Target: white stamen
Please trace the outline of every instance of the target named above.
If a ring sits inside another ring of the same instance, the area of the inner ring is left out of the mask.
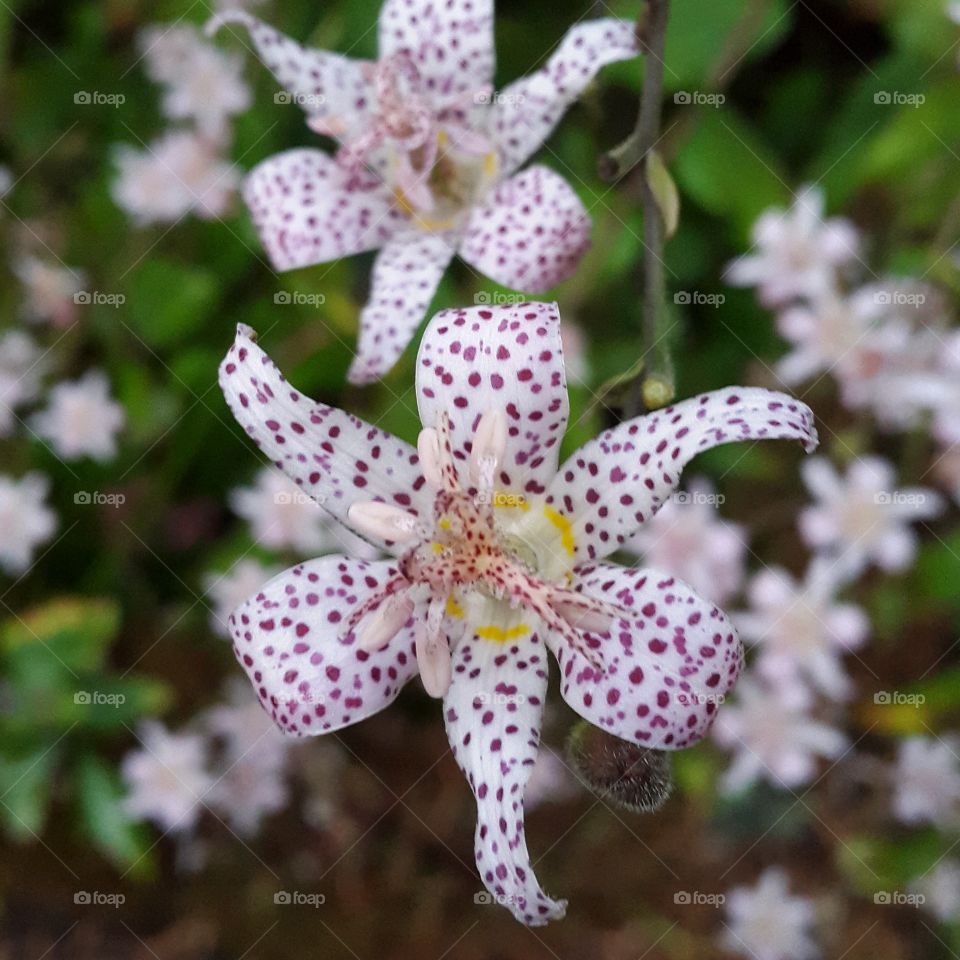
[[[435,598],[429,604],[426,617],[418,623],[416,631],[416,652],[422,683],[428,695],[438,698],[443,697],[449,688],[452,675],[452,665],[448,639],[442,629],[445,601]]]
[[[433,428],[424,428],[419,435],[417,444],[421,470],[425,478],[432,488],[439,491],[443,486],[443,482],[439,435],[437,430]]]
[[[560,616],[576,630],[594,633],[607,633],[611,628],[615,618],[613,614],[600,610],[588,608],[572,601],[556,600],[550,600],[550,605],[554,610]]]
[[[414,608],[413,602],[407,596],[391,596],[386,599],[364,625],[357,639],[358,647],[366,651],[373,651],[381,649],[400,631],[412,615]]]
[[[393,542],[404,542],[417,538],[416,518],[401,508],[378,501],[361,501],[352,504],[348,511],[348,519],[359,529],[370,536]]]
[[[506,450],[507,429],[506,418],[501,410],[486,411],[480,419],[473,437],[469,468],[470,477],[481,489],[489,491],[494,487],[498,465],[503,461]]]

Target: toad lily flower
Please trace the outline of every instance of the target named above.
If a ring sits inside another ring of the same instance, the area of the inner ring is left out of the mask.
[[[417,398],[423,424],[417,449],[342,411],[312,402],[290,386],[244,326],[221,367],[221,386],[238,421],[273,461],[347,527],[393,557],[376,563],[334,555],[298,565],[277,577],[233,613],[230,624],[236,651],[265,707],[285,733],[300,736],[335,731],[382,710],[418,672],[428,693],[443,700],[443,715],[454,755],[472,787],[477,803],[476,861],[486,887],[523,923],[540,924],[563,916],[566,903],[545,896],[534,874],[523,837],[523,791],[535,762],[548,676],[548,647],[559,662],[562,695],[578,714],[618,737],[657,751],[685,748],[708,732],[720,697],[733,685],[742,664],[741,646],[725,614],[670,575],[604,563],[674,492],[683,466],[701,450],[735,440],[799,439],[810,449],[817,443],[810,410],[788,396],[760,389],[729,388],[695,398],[610,429],[557,465],[568,412],[558,312],[553,304],[528,303],[503,307],[442,311],[427,326],[417,360]]]
[[[228,22],[245,25],[261,59],[306,114],[310,128],[340,142],[335,158],[317,149],[294,149],[265,160],[250,173],[243,193],[272,264],[281,272],[378,248],[370,298],[361,315],[358,351],[349,376],[354,384],[373,381],[392,367],[419,326],[445,270],[455,254],[500,285],[540,294],[570,276],[589,245],[590,216],[568,182],[542,165],[516,172],[547,138],[564,113],[604,65],[637,56],[634,23],[607,18],[576,24],[542,68],[493,95],[493,0],[385,0],[379,23],[379,61],[375,63],[304,48],[241,10],[224,13],[210,21],[211,31]]]

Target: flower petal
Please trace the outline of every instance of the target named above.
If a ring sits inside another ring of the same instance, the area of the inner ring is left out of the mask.
[[[370,297],[360,316],[360,330],[356,356],[347,378],[354,384],[365,384],[377,379],[390,370],[409,343],[423,318],[445,271],[456,251],[457,242],[455,236],[448,233],[430,233],[414,228],[409,228],[394,236],[378,255],[373,270]]]
[[[743,663],[743,648],[728,618],[714,605],[696,595],[685,583],[658,571],[601,564],[576,571],[576,587],[587,594],[629,610],[640,618],[636,620],[621,619],[612,629],[610,637],[587,636],[604,661],[604,673],[599,673],[571,646],[547,637],[561,667],[561,693],[570,706],[583,717],[618,737],[652,749],[670,750],[684,748],[702,738],[708,731],[720,702],[735,682]]]
[[[399,572],[387,561],[368,562],[337,556],[327,556],[296,566],[277,576],[235,611],[229,621],[235,652],[248,675],[265,709],[284,732],[295,736],[314,735],[337,730],[378,712],[394,700],[405,683],[417,674],[414,640],[413,617],[383,649],[376,651],[361,650],[352,631],[342,636],[344,623],[352,609]]]
[[[507,86],[496,98],[490,128],[498,147],[503,175],[511,173],[527,160],[548,137],[564,113],[581,94],[602,67],[610,63],[631,58],[638,54],[634,22],[611,18],[604,18],[573,25],[543,68]]]
[[[534,166],[502,183],[487,202],[472,213],[460,249],[461,257],[478,270],[504,286],[533,293],[541,293],[570,277],[590,245],[591,219],[580,199],[565,179],[545,166]]]
[[[476,864],[486,888],[523,923],[535,926],[563,917],[567,903],[550,899],[542,892],[529,859],[524,832],[523,793],[536,759],[548,674],[548,662],[543,643],[527,628],[518,643],[466,634],[454,651],[452,683],[444,699],[444,717],[452,750],[476,797],[478,817],[475,844]],[[491,602],[487,608],[500,607],[492,622],[478,628],[502,636],[518,636],[524,628],[518,612]]]
[[[210,34],[226,23],[240,24],[248,30],[258,56],[280,85],[289,95],[288,102],[296,102],[311,118],[337,118],[352,124],[362,123],[375,104],[365,72],[370,61],[354,60],[335,53],[306,48],[243,10],[233,10],[214,16],[206,28]],[[283,95],[275,97],[275,102],[283,102]]]
[[[729,442],[768,439],[801,439],[809,453],[818,444],[812,411],[806,405],[785,394],[756,388],[732,387],[708,393],[623,423],[587,443],[568,458],[549,487],[547,502],[570,522],[576,560],[581,563],[607,556],[633,535],[677,487],[682,469],[699,452]]]
[[[268,256],[276,270],[284,271],[312,265],[382,246],[403,222],[402,214],[395,208],[391,191],[371,177],[362,179],[346,171],[321,150],[295,149],[271,157],[254,168],[244,182],[243,195]]]
[[[493,0],[445,0],[426,4],[421,0],[385,0],[379,16],[379,54],[381,59],[400,53],[410,54],[428,92],[443,100],[462,93],[482,94],[492,81],[494,69]]]
[[[220,386],[236,419],[268,457],[304,491],[353,532],[384,550],[387,544],[355,525],[347,516],[353,502],[375,500],[400,506],[415,516],[432,517],[433,496],[422,475],[416,450],[397,438],[342,411],[313,401],[294,390],[255,341],[255,332],[239,324],[235,341],[220,367]]]
[[[565,431],[569,410],[563,367],[559,312],[555,303],[524,303],[506,306],[484,306],[439,312],[430,322],[421,342],[417,365],[417,395],[422,424],[433,427],[442,411],[450,417],[452,450],[464,485],[468,486],[467,470],[474,433],[481,416],[488,411],[501,410],[507,417],[506,453],[496,483],[514,492],[541,493],[556,470],[560,442]]]

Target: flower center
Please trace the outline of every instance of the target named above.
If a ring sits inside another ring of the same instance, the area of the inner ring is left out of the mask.
[[[348,170],[359,171],[364,165],[381,171],[393,188],[398,206],[425,230],[445,230],[455,226],[461,213],[473,205],[494,181],[497,169],[496,153],[489,138],[471,128],[466,121],[467,110],[481,100],[481,92],[456,95],[438,107],[425,97],[422,79],[412,58],[401,52],[369,66],[369,77],[377,102],[372,121],[360,135],[345,140],[336,158]],[[315,132],[341,135],[347,126],[342,119],[326,119],[310,122]]]
[[[615,618],[626,616],[618,607],[585,595],[566,584],[542,576],[535,551],[519,537],[502,532],[495,516],[497,507],[525,507],[523,496],[496,491],[494,483],[505,454],[507,429],[505,413],[496,410],[481,416],[474,434],[468,468],[469,489],[462,488],[453,460],[447,413],[441,413],[437,427],[422,430],[418,444],[421,468],[428,483],[436,492],[432,527],[427,529],[407,512],[380,502],[356,502],[348,513],[354,524],[375,536],[391,542],[411,542],[411,548],[400,558],[398,575],[353,612],[345,627],[350,631],[367,618],[357,642],[365,649],[380,649],[409,621],[416,604],[426,601],[427,611],[417,624],[417,654],[425,688],[436,697],[445,693],[450,677],[450,646],[443,624],[444,617],[463,620],[472,595],[494,599],[529,612],[531,619],[577,648],[596,669],[603,669],[585,632],[606,632]],[[522,620],[508,629],[492,624],[469,624],[476,635],[495,641],[513,640],[533,632],[531,626]]]

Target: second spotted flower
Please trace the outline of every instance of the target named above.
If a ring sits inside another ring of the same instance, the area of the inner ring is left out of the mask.
[[[212,26],[231,21],[246,26],[261,58],[293,101],[304,109],[310,128],[339,142],[335,157],[316,149],[294,149],[268,159],[251,171],[243,192],[271,262],[279,270],[291,270],[378,248],[369,301],[361,316],[358,350],[349,378],[357,384],[375,380],[392,367],[420,324],[446,268],[456,254],[498,284],[538,295],[569,277],[589,245],[590,216],[566,179],[540,164],[517,173],[604,65],[637,56],[634,23],[610,18],[577,23],[541,68],[494,95],[493,0],[385,0],[379,19],[379,61],[363,61],[303,47],[242,11],[221,14]]]
[[[557,308],[551,304],[528,303],[515,306],[444,311],[434,317],[423,336],[417,364],[417,399],[423,425],[417,449],[343,411],[310,401],[287,383],[244,326],[221,367],[221,384],[235,417],[270,458],[344,525],[392,557],[378,562],[333,555],[298,565],[272,580],[230,618],[235,650],[265,707],[285,733],[300,736],[335,731],[384,709],[418,672],[428,693],[440,698],[451,747],[477,801],[476,862],[486,887],[523,922],[537,925],[562,916],[566,905],[545,895],[534,874],[524,839],[523,792],[535,762],[547,685],[549,649],[559,662],[562,695],[579,715],[622,739],[659,751],[684,748],[702,738],[742,665],[742,648],[725,614],[670,575],[603,562],[650,518],[675,490],[684,464],[701,451],[726,442],[781,438],[817,443],[810,409],[786,395],[758,389],[730,388],[697,397],[609,429],[558,465],[568,406]]]

